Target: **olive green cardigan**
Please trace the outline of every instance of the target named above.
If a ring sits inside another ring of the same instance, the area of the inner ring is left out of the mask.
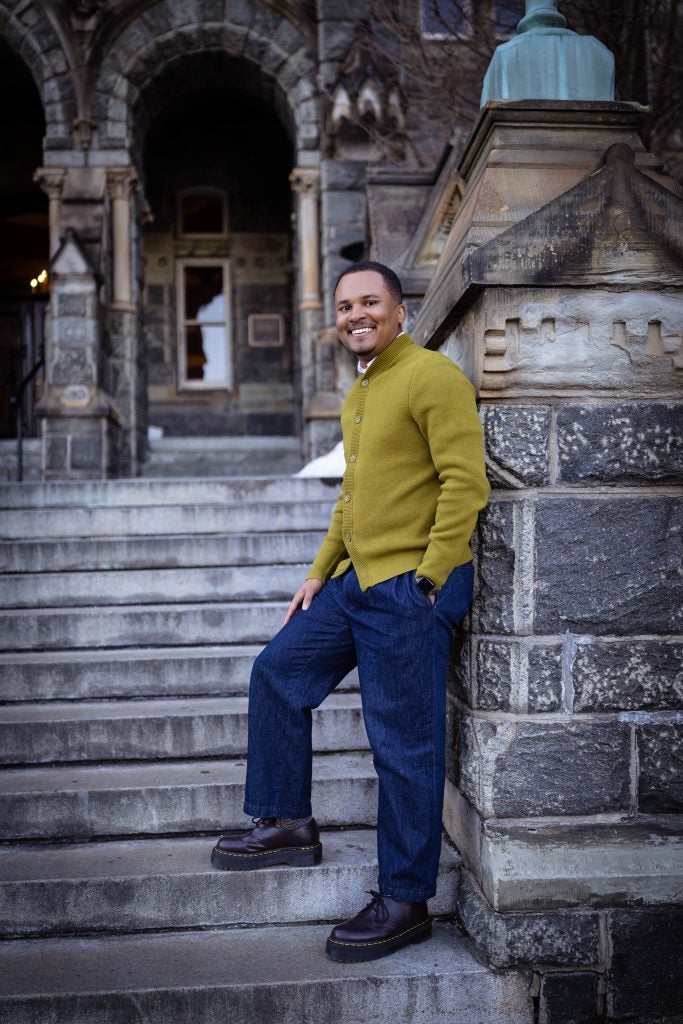
[[[330,527],[307,577],[325,580],[343,573],[353,564],[362,590],[409,570],[428,577],[441,587],[453,568],[470,560],[469,540],[479,511],[486,503],[489,491],[484,468],[482,431],[476,409],[474,389],[460,369],[447,356],[418,347],[405,332],[380,353],[349,391],[343,403],[342,420],[346,466],[341,492],[332,515]]]

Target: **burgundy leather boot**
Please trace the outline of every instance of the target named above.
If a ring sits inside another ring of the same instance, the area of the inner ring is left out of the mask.
[[[218,840],[211,854],[211,864],[221,870],[245,870],[281,864],[307,866],[321,863],[322,851],[317,824],[314,819],[297,828],[288,827],[275,818],[255,819],[254,829],[229,832]]]

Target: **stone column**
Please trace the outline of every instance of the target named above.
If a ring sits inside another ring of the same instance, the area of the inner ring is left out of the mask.
[[[36,412],[42,420],[42,449],[43,475],[45,479],[104,478],[115,475],[117,470],[120,423],[111,398],[103,386],[103,312],[99,296],[101,279],[92,266],[85,250],[72,229],[67,228],[63,240],[49,265],[50,281],[50,302],[46,334],[45,392]]]
[[[62,196],[66,174],[65,169],[39,168],[34,175],[34,180],[48,196],[49,200],[49,254],[50,258],[54,255],[59,245],[62,208]]]
[[[298,196],[298,210],[300,257],[299,261],[301,278],[300,293],[300,309],[321,309],[319,264],[320,260],[318,201],[319,197],[319,173],[317,168],[306,168],[300,167],[294,169],[290,175],[290,180],[293,190]]]
[[[683,855],[680,818],[680,675],[683,623],[676,581],[680,560],[674,537],[681,514],[679,429],[683,391],[683,268],[676,247],[683,221],[683,204],[638,140],[629,140],[641,111],[626,104],[527,103],[488,104],[459,168],[469,187],[416,322],[415,335],[457,361],[478,389],[492,495],[475,537],[476,591],[471,621],[449,679],[450,740],[444,824],[464,857],[459,916],[482,955],[496,967],[533,967],[540,1018],[549,1023],[594,1019],[673,1020],[680,1006],[674,944],[683,931],[679,892]]]
[[[132,286],[130,230],[130,219],[131,215],[130,202],[132,192],[137,180],[135,173],[129,168],[116,168],[107,171],[107,186],[112,206],[113,270],[113,282],[112,309],[132,311]]]

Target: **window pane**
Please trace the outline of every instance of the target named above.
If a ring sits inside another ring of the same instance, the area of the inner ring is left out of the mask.
[[[184,284],[185,316],[186,320],[200,320],[204,322],[211,320],[215,322],[224,320],[223,282],[223,268],[219,266],[190,266],[184,268]]]
[[[465,0],[422,0],[422,30],[425,35],[453,35],[467,31],[467,22]]]
[[[226,332],[224,326],[194,326],[190,325],[185,328],[186,346],[186,380],[201,380],[207,382],[225,382],[227,375]]]
[[[224,229],[223,218],[223,203],[220,196],[204,194],[182,196],[181,204],[181,230],[183,234],[222,234]]]

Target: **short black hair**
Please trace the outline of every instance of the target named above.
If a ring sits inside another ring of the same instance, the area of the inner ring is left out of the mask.
[[[335,294],[340,282],[343,278],[351,274],[364,271],[374,271],[381,275],[389,291],[399,304],[403,302],[403,295],[401,281],[395,272],[387,266],[379,262],[371,260],[361,260],[354,263],[350,266],[342,271],[335,282],[334,290]]]

